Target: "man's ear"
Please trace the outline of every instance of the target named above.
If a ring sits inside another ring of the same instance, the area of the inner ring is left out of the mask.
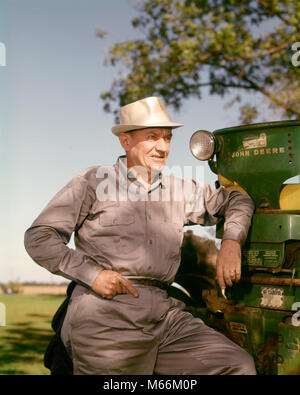
[[[121,144],[123,148],[126,152],[129,150],[130,146],[130,137],[127,133],[123,132],[121,132],[118,136]]]

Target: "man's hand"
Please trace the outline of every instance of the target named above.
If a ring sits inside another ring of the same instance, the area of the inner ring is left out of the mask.
[[[125,279],[122,275],[117,272],[110,270],[102,270],[98,275],[92,285],[92,288],[95,292],[108,299],[110,299],[117,294],[127,293],[128,291],[135,297],[139,296],[136,290],[127,279]]]
[[[221,289],[225,289],[226,285],[232,286],[232,282],[239,282],[241,275],[241,249],[240,244],[236,241],[227,239],[222,241],[222,245],[217,258],[217,280]]]

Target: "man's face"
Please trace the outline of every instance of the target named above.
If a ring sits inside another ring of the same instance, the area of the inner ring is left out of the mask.
[[[127,165],[129,168],[135,166],[141,166],[147,169],[148,173],[152,169],[155,171],[161,171],[165,165],[169,153],[172,134],[172,130],[168,128],[148,128],[126,133],[119,133],[120,140],[123,147],[126,151],[127,159]]]

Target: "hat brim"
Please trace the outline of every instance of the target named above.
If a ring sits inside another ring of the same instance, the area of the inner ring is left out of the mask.
[[[170,122],[166,122],[168,123],[160,124],[162,123],[157,124],[145,125],[147,124],[141,125],[125,125],[127,124],[113,126],[111,130],[113,134],[117,136],[122,132],[126,132],[136,130],[140,130],[148,128],[173,128],[171,129],[177,128],[183,126],[183,124],[181,124]]]

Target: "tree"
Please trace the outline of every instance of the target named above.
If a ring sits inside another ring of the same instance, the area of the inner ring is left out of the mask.
[[[296,0],[145,0],[138,10],[138,17],[132,20],[133,26],[140,30],[141,38],[134,40],[115,43],[109,50],[105,63],[114,66],[120,65],[120,73],[118,78],[114,80],[109,90],[101,93],[105,110],[117,112],[115,108],[150,95],[161,95],[167,103],[177,109],[181,107],[185,99],[191,97],[201,98],[202,87],[209,87],[209,93],[221,96],[236,94],[228,105],[240,102],[241,122],[251,122],[260,115],[260,108],[249,102],[249,93],[259,93],[263,101],[273,110],[279,111],[279,118],[295,119],[300,116],[300,67],[293,66],[291,58],[297,56],[297,52],[293,51],[292,45],[300,40],[297,30],[300,25],[300,2]]]

